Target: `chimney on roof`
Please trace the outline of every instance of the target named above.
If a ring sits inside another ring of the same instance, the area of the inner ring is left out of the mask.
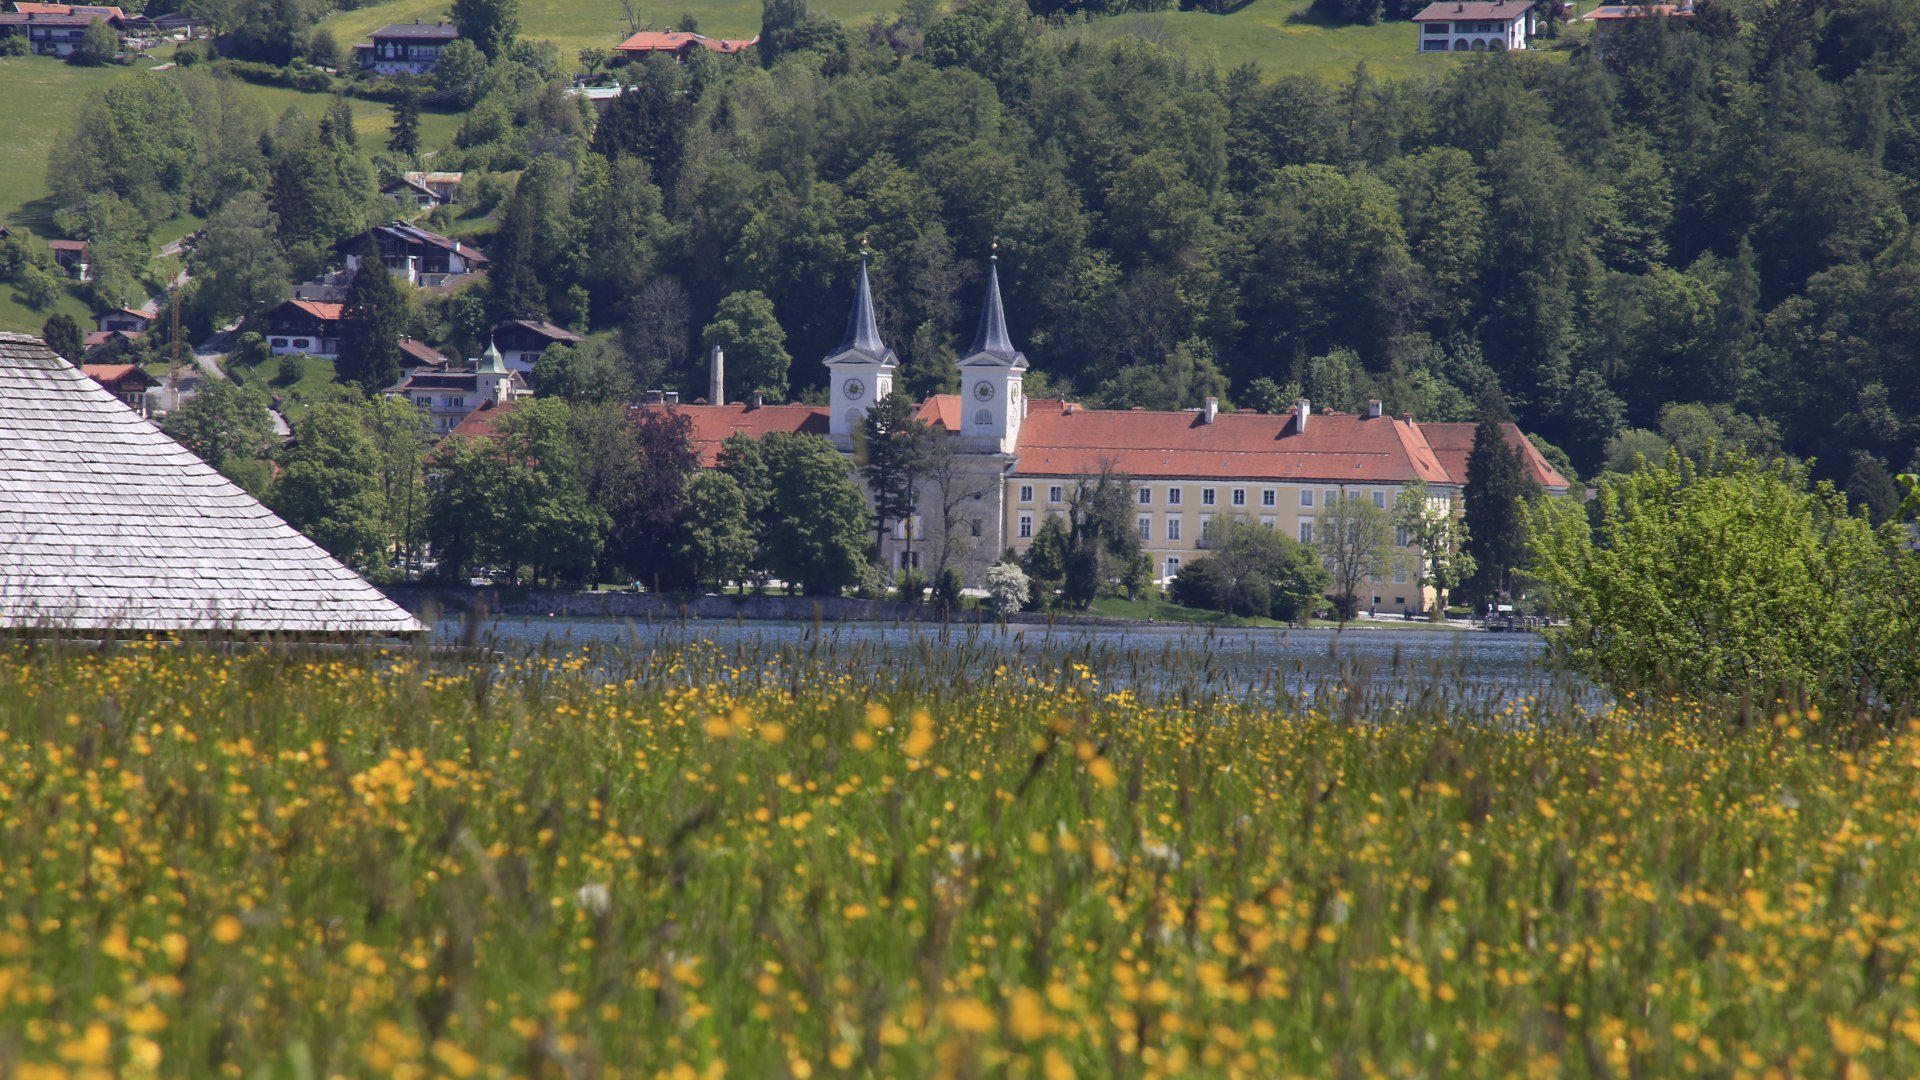
[[[764,396],[761,390],[756,390],[751,393],[747,407],[750,411],[762,408],[764,403]]]
[[[710,358],[710,392],[707,399],[715,403],[722,403],[726,400],[724,392],[724,355],[722,347],[717,344],[712,347]]]
[[[1206,424],[1214,423],[1219,407],[1219,399],[1214,396],[1209,396],[1204,399],[1204,404],[1202,412],[1202,422]]]
[[[664,403],[669,406],[677,406],[679,403],[679,392],[670,390],[664,392]]]
[[[1382,415],[1382,402],[1378,399],[1369,399],[1367,406],[1367,416],[1371,419],[1379,419]]]
[[[644,395],[643,403],[649,405],[658,405],[663,403],[664,395],[662,391],[658,390],[647,390]]]
[[[1296,433],[1302,433],[1306,430],[1308,419],[1312,411],[1311,404],[1308,398],[1302,397],[1297,400],[1295,413],[1296,417]]]

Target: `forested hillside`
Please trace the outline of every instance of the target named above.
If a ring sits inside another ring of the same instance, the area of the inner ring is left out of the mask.
[[[1012,0],[979,0],[952,12],[928,0],[856,29],[782,0],[768,4],[758,50],[622,68],[633,88],[600,111],[564,93],[573,58],[510,36],[451,58],[425,88],[461,125],[430,167],[465,170],[473,199],[435,225],[481,244],[493,261],[485,289],[414,304],[413,331],[465,351],[496,318],[537,315],[593,333],[589,354],[618,373],[606,393],[657,385],[702,391],[701,333],[720,313],[773,312],[753,333],[794,359],[786,384],[770,372],[766,389],[804,395],[823,377],[817,359],[840,334],[858,249],[871,249],[882,325],[915,393],[940,388],[970,327],[981,267],[997,241],[1012,328],[1036,368],[1033,389],[1116,406],[1191,407],[1212,393],[1241,408],[1279,408],[1299,395],[1345,410],[1374,397],[1423,419],[1469,419],[1496,398],[1586,475],[1670,444],[1690,452],[1712,439],[1807,458],[1880,514],[1891,510],[1894,472],[1913,462],[1920,395],[1920,257],[1912,225],[1920,163],[1920,57],[1910,5],[1824,2],[1700,3],[1692,20],[1646,19],[1572,55],[1453,57],[1436,78],[1322,80],[1243,67],[1223,72],[1144,38],[1066,32]],[[332,117],[289,118],[245,132],[202,113],[221,99],[150,92],[157,106],[192,118],[199,140],[142,136],[144,164],[129,167],[92,133],[55,156],[53,189],[111,226],[114,217],[83,191],[117,190],[144,216],[204,212],[287,261],[279,280],[313,271],[326,247],[383,212],[370,192],[378,176],[428,160],[420,147],[356,148]],[[219,317],[262,297],[229,281]]]

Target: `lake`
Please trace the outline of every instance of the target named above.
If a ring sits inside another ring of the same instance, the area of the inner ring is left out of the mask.
[[[1215,628],[1158,624],[1021,626],[704,621],[646,624],[603,618],[495,616],[469,628],[459,619],[443,619],[434,629],[440,642],[476,641],[511,657],[587,650],[613,671],[697,652],[737,669],[800,666],[786,662],[828,655],[847,670],[873,670],[877,682],[895,679],[910,669],[922,677],[956,679],[986,678],[998,669],[1049,675],[1083,666],[1107,689],[1129,689],[1148,697],[1232,696],[1259,699],[1295,699],[1331,695],[1346,700],[1384,697],[1404,701],[1425,697],[1487,709],[1529,698],[1597,705],[1600,697],[1589,684],[1560,675],[1545,664],[1545,641],[1534,634],[1377,627],[1350,630]]]

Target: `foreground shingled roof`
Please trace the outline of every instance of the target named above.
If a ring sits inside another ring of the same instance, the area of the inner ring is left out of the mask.
[[[0,631],[174,631],[240,634],[347,635],[409,635],[426,627],[33,337],[0,332]]]

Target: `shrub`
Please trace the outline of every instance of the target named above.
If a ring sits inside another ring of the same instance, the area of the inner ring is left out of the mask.
[[[1029,579],[1016,562],[998,561],[987,569],[985,579],[989,602],[996,615],[1002,616],[1025,607],[1029,599]]]

